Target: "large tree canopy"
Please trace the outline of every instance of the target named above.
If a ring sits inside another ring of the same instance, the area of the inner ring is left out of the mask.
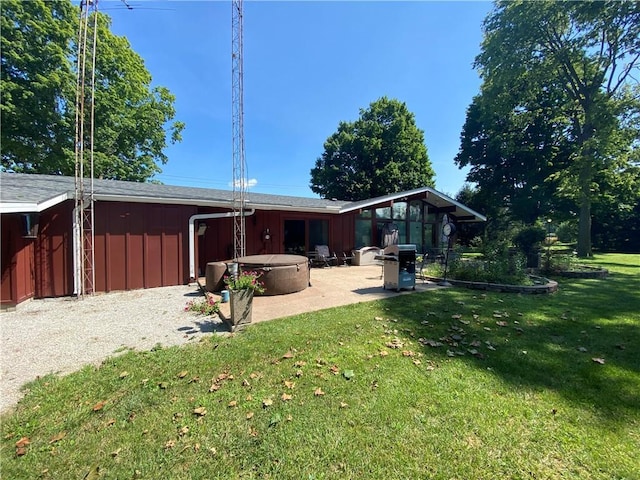
[[[75,162],[74,146],[75,136],[77,43],[79,10],[68,0],[51,1],[37,0],[1,0],[2,59],[1,64],[2,98],[1,106],[2,118],[2,169],[17,172],[73,175]],[[111,34],[109,16],[99,13],[98,22],[95,79],[94,175],[102,178],[145,181],[161,171],[159,165],[166,163],[167,158],[163,152],[169,142],[179,141],[183,123],[172,121],[175,115],[173,95],[164,87],[153,87],[151,76],[145,67],[142,58],[133,51],[127,39]],[[93,62],[89,60],[86,67],[90,69]]]
[[[424,133],[415,124],[414,116],[403,102],[383,97],[372,103],[367,110],[361,109],[359,119],[354,122],[340,122],[337,131],[326,140],[322,156],[316,160],[315,166],[311,171],[311,190],[325,198],[336,198],[355,201],[421,187],[434,185],[434,174],[424,142]]]
[[[637,69],[640,52],[640,2],[595,2],[515,1],[499,2],[485,22],[485,38],[476,63],[483,80],[482,92],[469,111],[457,162],[460,166],[471,165],[470,180],[478,181],[481,188],[490,191],[500,188],[500,177],[508,177],[499,192],[508,203],[528,198],[531,205],[549,208],[544,202],[552,189],[575,204],[579,217],[578,255],[591,255],[591,228],[592,204],[604,193],[602,189],[608,184],[604,179],[627,172],[632,150],[637,147],[638,133],[624,125],[629,106],[639,102],[632,72]],[[507,168],[514,168],[514,173],[504,173]],[[492,109],[493,119],[486,112]]]

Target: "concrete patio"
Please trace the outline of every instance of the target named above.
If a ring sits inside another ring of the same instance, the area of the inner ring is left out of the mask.
[[[403,290],[399,292],[383,289],[382,267],[377,265],[365,266],[343,266],[326,268],[312,268],[310,272],[311,286],[299,292],[285,295],[269,296],[254,296],[252,319],[253,323],[319,310],[332,307],[410,294],[414,290]],[[444,288],[434,283],[416,279],[416,292],[439,288]],[[221,314],[226,317],[230,317],[230,308],[229,303],[221,303]],[[204,279],[200,280],[204,285]]]

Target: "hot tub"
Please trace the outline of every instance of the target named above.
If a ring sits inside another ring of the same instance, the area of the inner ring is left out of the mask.
[[[305,256],[282,254],[266,254],[264,255],[254,255],[241,257],[237,259],[242,271],[253,271],[261,273],[260,281],[264,283],[265,291],[262,295],[278,295],[292,293],[303,290],[309,286],[309,277],[308,260]]]

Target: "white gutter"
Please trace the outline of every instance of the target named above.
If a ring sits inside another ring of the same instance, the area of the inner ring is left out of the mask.
[[[80,240],[80,226],[78,222],[79,215],[78,214],[78,208],[74,207],[72,215],[73,215],[72,222],[72,236],[73,264],[73,272],[74,286],[73,295],[76,296],[79,294],[81,286],[82,278],[81,262],[82,260],[81,248],[82,240]]]
[[[195,265],[195,221],[198,220],[209,219],[226,218],[238,216],[239,212],[225,212],[223,213],[199,214],[194,215],[189,218],[189,258],[190,280],[196,280]],[[255,213],[255,209],[251,209],[244,212],[244,216],[250,216]]]

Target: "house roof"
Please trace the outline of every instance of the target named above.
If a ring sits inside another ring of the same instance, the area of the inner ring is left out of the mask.
[[[247,192],[245,204],[246,208],[254,208],[260,210],[288,210],[302,212],[318,212],[338,214],[364,208],[414,195],[425,194],[425,201],[439,208],[447,207],[452,214],[464,221],[486,221],[485,217],[450,198],[428,187],[396,193],[368,200],[356,202],[266,194]],[[116,201],[192,205],[229,208],[233,201],[233,191],[212,189],[110,180],[94,179],[93,184],[94,200],[99,201]],[[63,201],[75,198],[75,181],[73,177],[49,175],[9,173],[0,172],[0,213],[26,213],[41,212]],[[85,178],[85,189],[90,190],[89,180]]]
[[[486,221],[486,217],[444,194],[435,190],[430,187],[423,187],[417,189],[396,193],[356,202],[352,202],[346,205],[341,210],[341,214],[350,211],[369,208],[373,206],[400,200],[411,197],[421,196],[424,201],[440,210],[452,214],[458,222],[473,222]]]

